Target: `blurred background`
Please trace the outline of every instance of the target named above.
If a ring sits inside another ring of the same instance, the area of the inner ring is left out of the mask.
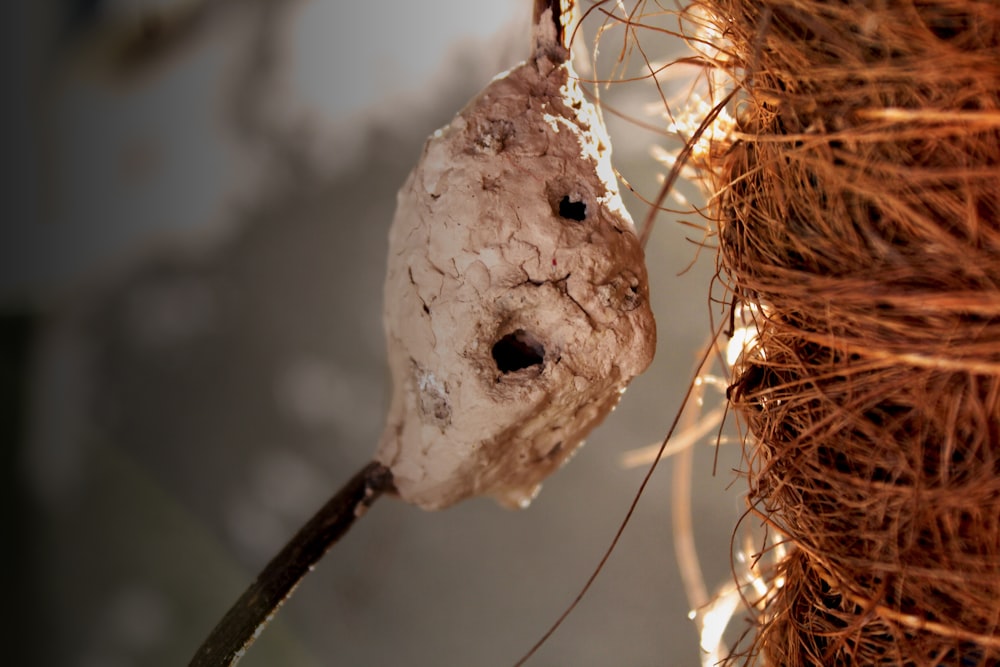
[[[3,439],[2,481],[5,664],[97,667],[185,665],[202,639],[264,564],[323,502],[372,456],[389,398],[380,313],[387,234],[398,190],[427,138],[495,75],[527,56],[530,0],[344,2],[340,0],[20,0],[3,4],[5,86],[2,227],[0,234],[0,380]],[[698,248],[702,233],[683,224],[698,217],[661,215],[646,252],[659,337],[657,360],[569,465],[550,479],[529,509],[513,513],[481,499],[433,514],[384,498],[318,566],[244,659],[242,665],[512,665],[546,630],[583,585],[614,535],[646,470],[622,465],[624,453],[661,440],[673,418],[710,331],[708,293],[715,268],[712,253]],[[670,501],[672,458],[659,467],[617,549],[589,595],[530,665],[697,665],[700,653],[676,560]],[[730,535],[742,509],[736,447],[724,448],[713,476],[713,432],[698,445],[690,477],[695,540],[709,587],[729,581]],[[650,155],[668,139],[606,112],[618,169],[643,197],[654,197],[663,168]],[[649,80],[601,88],[606,105],[665,129],[660,94]],[[628,39],[620,26],[605,33],[596,71],[606,77]],[[665,62],[687,47],[660,35],[642,35],[646,55]],[[626,192],[626,202],[638,224],[648,207]],[[590,48],[601,20],[586,22],[582,44]],[[624,74],[644,72],[642,58],[634,56]],[[680,80],[663,90],[668,97],[684,92]]]

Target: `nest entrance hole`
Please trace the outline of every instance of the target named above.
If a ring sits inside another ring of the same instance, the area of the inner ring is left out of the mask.
[[[522,329],[518,329],[513,332],[503,336],[492,346],[492,356],[500,373],[509,373],[544,364],[545,348],[534,336]]]
[[[586,219],[586,203],[582,201],[572,201],[568,194],[558,202],[558,213],[561,217],[581,222]]]

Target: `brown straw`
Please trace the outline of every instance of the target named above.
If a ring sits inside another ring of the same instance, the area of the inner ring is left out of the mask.
[[[708,0],[688,10],[693,20],[714,25],[719,65],[742,87],[732,110],[737,129],[703,161],[720,240],[719,273],[739,302],[756,309],[759,338],[737,369],[729,397],[746,430],[751,508],[790,549],[773,574],[770,594],[758,604],[757,634],[750,648],[731,660],[772,665],[991,665],[1000,662],[1000,3],[990,0]]]

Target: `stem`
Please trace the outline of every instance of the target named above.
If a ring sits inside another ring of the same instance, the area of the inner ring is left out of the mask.
[[[567,46],[565,42],[565,30],[566,26],[561,15],[561,0],[535,0],[534,5],[533,24],[538,25],[542,18],[542,15],[546,9],[552,9],[552,20],[555,24],[557,42],[564,47]]]
[[[281,606],[290,596],[301,580],[383,492],[391,490],[393,485],[391,471],[381,464],[372,461],[352,477],[291,539],[269,563],[218,623],[200,647],[190,663],[190,667],[218,667],[235,665]]]
[[[715,348],[715,344],[721,331],[720,326],[715,332],[700,358],[695,375],[691,380],[657,453],[646,472],[631,503],[610,544],[595,568],[574,599],[536,643],[515,663],[513,667],[523,667],[527,662],[572,613],[589,590],[610,558],[632,517],[638,505],[640,499],[650,481],[657,466],[663,457],[663,453],[667,447],[695,390],[697,378]]]
[[[569,59],[571,42],[578,19],[575,0],[534,0],[533,25],[532,31],[533,39],[533,55],[536,59],[544,56],[556,63],[564,62]],[[550,11],[549,16],[545,16],[546,11]]]

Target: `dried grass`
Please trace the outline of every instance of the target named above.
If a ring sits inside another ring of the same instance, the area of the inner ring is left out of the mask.
[[[737,300],[756,309],[759,337],[738,367],[729,396],[748,433],[746,448],[752,509],[792,547],[774,573],[751,648],[730,660],[775,665],[982,665],[1000,662],[1000,3],[974,0],[706,0],[687,9],[688,16],[715,29],[713,63],[739,82],[734,131],[699,163],[711,192],[720,245],[719,274]]]

